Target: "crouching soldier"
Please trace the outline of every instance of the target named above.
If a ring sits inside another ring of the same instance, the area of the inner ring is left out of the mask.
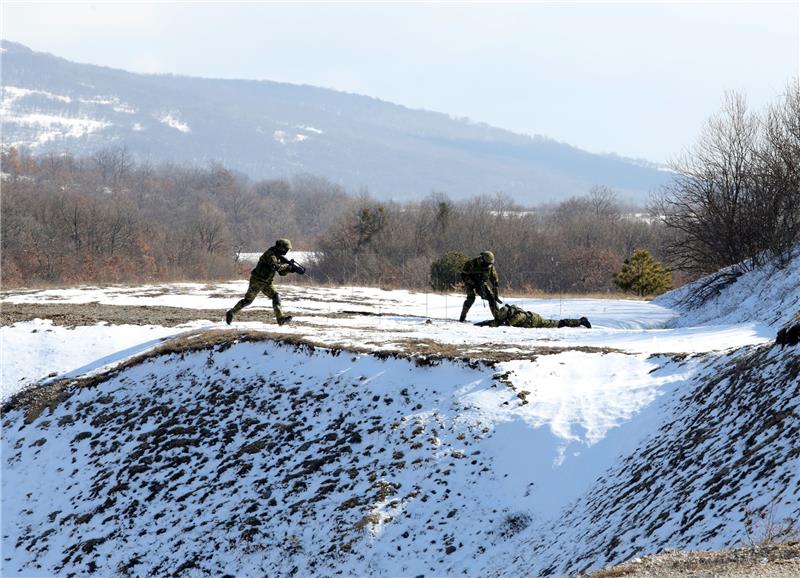
[[[466,262],[462,268],[461,275],[467,295],[463,305],[460,317],[461,322],[466,321],[467,314],[476,299],[476,295],[489,302],[489,308],[495,320],[498,312],[497,302],[501,302],[498,296],[498,289],[499,279],[494,266],[495,259],[493,253],[489,251],[484,251],[477,257]]]
[[[251,272],[248,289],[244,297],[231,309],[226,312],[225,322],[230,325],[235,314],[243,308],[252,303],[256,296],[262,292],[271,299],[275,316],[278,324],[283,325],[291,321],[292,317],[283,315],[280,296],[273,286],[273,279],[276,273],[282,276],[292,273],[305,274],[304,269],[292,261],[288,261],[285,256],[291,248],[291,242],[287,239],[278,239],[275,245],[262,254],[256,266]]]
[[[484,321],[475,324],[478,326],[489,326],[493,327],[504,326],[508,326],[528,328],[550,328],[573,327],[581,327],[592,328],[589,321],[585,316],[578,319],[546,320],[536,313],[528,311],[514,305],[504,305],[498,312],[496,319]]]

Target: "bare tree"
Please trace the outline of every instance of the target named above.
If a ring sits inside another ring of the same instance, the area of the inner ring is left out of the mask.
[[[662,215],[666,226],[681,232],[669,249],[670,257],[678,267],[700,273],[707,273],[743,261],[754,254],[753,228],[762,224],[749,223],[748,200],[753,190],[753,171],[760,122],[758,118],[749,112],[745,99],[739,95],[732,93],[726,95],[721,112],[710,119],[694,147],[670,165],[676,176],[674,182],[657,201],[657,212]]]

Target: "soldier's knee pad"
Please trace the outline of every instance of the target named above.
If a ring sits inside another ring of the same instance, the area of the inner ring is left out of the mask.
[[[276,292],[272,298],[272,302],[274,306],[282,305],[281,304],[281,299],[279,294],[277,293]]]

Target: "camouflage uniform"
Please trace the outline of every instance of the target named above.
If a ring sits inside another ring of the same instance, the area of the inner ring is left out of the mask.
[[[542,318],[539,314],[525,310],[514,305],[505,305],[498,310],[498,314],[494,320],[486,321],[478,323],[479,326],[490,326],[494,327],[503,326],[508,326],[528,328],[539,328],[584,327],[591,328],[591,325],[586,317],[575,319],[549,320]]]
[[[263,293],[272,300],[273,310],[277,321],[281,326],[292,318],[283,315],[280,296],[273,286],[273,280],[276,273],[283,276],[293,271],[291,264],[282,262],[281,258],[292,248],[289,241],[285,239],[279,239],[275,245],[262,254],[256,266],[251,272],[248,288],[244,297],[231,309],[226,314],[226,321],[229,325],[235,314],[243,308],[251,304],[259,293]]]
[[[489,302],[489,306],[493,316],[496,320],[498,309],[497,304],[499,279],[494,264],[494,255],[489,251],[483,251],[481,255],[466,262],[462,269],[461,276],[467,293],[467,297],[463,304],[460,321],[465,321],[468,312],[478,295]]]

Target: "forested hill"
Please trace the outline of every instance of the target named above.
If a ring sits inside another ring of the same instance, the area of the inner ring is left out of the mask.
[[[89,154],[108,145],[123,145],[141,160],[201,163],[215,160],[255,178],[286,177],[305,172],[325,177],[354,190],[366,187],[375,195],[399,200],[419,197],[436,189],[457,199],[477,194],[503,192],[526,204],[582,195],[594,184],[610,186],[633,198],[643,199],[667,180],[670,173],[614,156],[597,155],[539,136],[525,136],[433,112],[414,110],[373,98],[309,86],[262,81],[206,79],[167,75],[145,75],[75,62],[33,51],[17,43],[2,41],[3,96],[2,101],[3,143],[28,147],[33,153],[69,150],[77,155]]]

